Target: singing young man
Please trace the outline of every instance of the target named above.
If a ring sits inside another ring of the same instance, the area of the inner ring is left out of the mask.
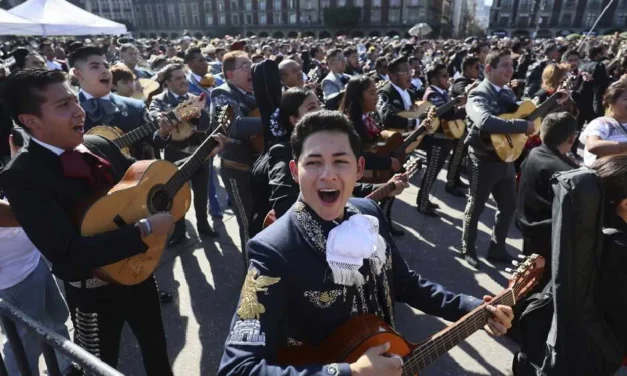
[[[427,281],[410,269],[401,256],[389,232],[389,225],[377,204],[369,199],[351,199],[353,188],[363,174],[365,161],[360,154],[360,139],[347,117],[337,112],[323,110],[309,114],[300,120],[292,134],[291,143],[294,160],[289,163],[293,179],[298,182],[301,194],[296,204],[274,224],[254,237],[248,244],[249,268],[227,340],[218,375],[401,375],[401,357],[386,354],[389,348],[387,344],[372,348],[355,363],[312,364],[299,366],[276,362],[280,346],[316,345],[354,315],[375,314],[390,325],[394,325],[394,301],[404,302],[424,312],[455,321],[483,302],[471,296],[453,294],[437,284]],[[503,335],[511,325],[513,313],[509,307],[498,305],[487,309],[494,315],[485,328],[494,335]]]
[[[513,162],[504,162],[497,155],[489,137],[493,133],[524,133],[531,136],[535,131],[534,123],[523,119],[503,120],[497,115],[514,112],[517,107],[515,94],[507,85],[511,80],[514,69],[510,50],[493,50],[487,56],[485,69],[486,79],[470,92],[466,108],[469,133],[465,141],[468,145],[469,165],[471,174],[469,196],[464,215],[461,251],[469,265],[475,268],[479,267],[475,245],[479,218],[490,195],[493,195],[497,207],[494,226],[487,257],[488,261],[509,263],[512,259],[505,249],[505,242],[516,207],[515,174]],[[564,95],[557,101],[563,103],[568,97]]]
[[[134,223],[126,224],[115,230],[92,236],[82,236],[80,230],[80,209],[90,202],[97,193],[107,189],[121,179],[134,160],[124,156],[115,144],[99,136],[84,136],[85,113],[62,72],[39,69],[27,69],[12,74],[4,84],[2,100],[10,110],[13,121],[30,134],[30,141],[0,174],[0,186],[5,193],[17,219],[32,242],[52,265],[52,272],[64,282],[65,292],[75,331],[75,342],[114,368],[117,364],[122,328],[125,322],[132,328],[141,348],[147,375],[171,375],[156,285],[153,276],[139,284],[127,286],[109,283],[93,276],[92,270],[145,252],[148,248],[144,240],[149,234],[167,235],[173,230],[173,219],[169,213],[158,213]]]

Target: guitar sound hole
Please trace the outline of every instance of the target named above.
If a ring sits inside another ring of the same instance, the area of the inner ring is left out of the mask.
[[[164,189],[164,185],[157,185],[152,188],[149,193],[147,202],[149,213],[154,214],[160,212],[169,212],[172,207],[172,200]]]

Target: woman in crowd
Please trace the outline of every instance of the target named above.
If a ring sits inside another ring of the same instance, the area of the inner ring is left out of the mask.
[[[600,117],[589,123],[580,136],[580,142],[585,145],[584,158],[584,163],[589,167],[597,158],[606,156],[627,153],[627,80],[623,79],[614,83],[608,87],[604,97],[604,101],[606,109],[606,116]]]

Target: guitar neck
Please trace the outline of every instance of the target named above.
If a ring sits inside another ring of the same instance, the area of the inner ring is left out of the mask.
[[[491,315],[485,307],[488,303],[484,303],[455,323],[447,328],[431,337],[417,348],[413,352],[408,358],[403,366],[403,375],[415,375],[438,358],[443,355],[463,341],[486,324]],[[515,303],[514,292],[510,287],[494,298],[493,304],[500,304],[512,307]]]
[[[365,197],[376,201],[380,201],[389,195],[395,188],[395,184],[392,182],[388,182],[388,183],[372,192],[367,196]]]
[[[538,118],[543,118],[546,114],[557,106],[558,92],[552,95],[533,111],[530,115],[525,118],[529,121],[534,121]]]
[[[169,197],[174,197],[178,191],[182,188],[185,183],[190,180],[192,176],[202,165],[206,161],[213,149],[217,146],[217,142],[210,135],[197,149],[194,153],[170,179],[165,185],[164,189],[169,195]]]
[[[406,149],[411,143],[415,142],[417,138],[423,134],[426,130],[426,126],[420,125],[417,129],[412,132],[403,142],[401,145],[396,148],[392,154],[392,156],[396,156],[402,154],[403,154]]]
[[[149,135],[153,134],[159,127],[156,121],[153,120],[119,137],[112,142],[120,148],[125,148],[130,146],[136,143],[140,140]]]
[[[437,107],[435,117],[439,117],[443,115],[449,111],[456,105],[457,101],[457,99],[453,99],[438,108]]]

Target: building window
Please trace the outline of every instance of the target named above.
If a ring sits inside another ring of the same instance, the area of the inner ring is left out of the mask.
[[[288,0],[288,9],[295,9],[296,7],[295,0]]]
[[[161,27],[161,26],[165,26],[165,19],[162,6],[161,4],[157,4],[156,7],[157,25]]]
[[[179,3],[180,25],[187,25],[188,22],[187,15],[186,3]]]
[[[388,17],[388,21],[392,23],[396,23],[400,21],[400,10],[393,9],[395,10],[389,10]]]
[[[415,23],[419,21],[419,18],[418,11],[413,10],[409,12],[408,19],[411,22]]]
[[[280,13],[274,13],[273,16],[273,24],[282,24],[282,14]]]
[[[148,27],[150,28],[154,27],[154,22],[152,10],[152,6],[150,4],[146,4],[148,5],[145,5],[146,13],[146,19]]]
[[[237,11],[238,7],[238,3],[236,1],[232,1],[231,4],[231,9],[229,10],[233,11]]]
[[[224,12],[225,5],[223,0],[219,0],[217,4],[218,10],[218,12]]]
[[[245,9],[248,11],[252,11],[252,0],[246,0],[245,5]]]
[[[175,8],[175,4],[168,4],[167,7],[168,14],[168,18],[169,26],[173,27],[176,26],[176,19]]]
[[[570,26],[572,22],[572,14],[568,13],[564,13],[561,20],[561,25],[564,26]]]
[[[309,10],[313,9],[313,1],[311,0],[305,0],[304,3],[304,9],[308,9]]]
[[[214,21],[213,16],[212,14],[206,13],[206,17],[205,21],[207,25],[213,25]]]
[[[419,4],[419,0],[409,0],[409,5],[412,6],[418,6]]]
[[[198,5],[197,3],[192,3],[191,6],[192,21],[192,25],[195,27],[198,27],[200,23],[200,17]]]
[[[282,6],[282,0],[274,0],[273,5],[273,9],[276,10],[281,10]]]
[[[522,27],[527,28],[525,27],[530,27],[529,22],[529,17],[527,16],[519,16],[518,19],[518,27]]]
[[[379,10],[371,10],[371,22],[373,23],[377,23],[381,22],[381,11]]]
[[[618,14],[616,18],[616,26],[623,26],[627,25],[627,14],[625,13],[620,13],[622,14]]]
[[[364,0],[354,0],[353,3],[355,7],[364,7]]]
[[[258,9],[262,11],[265,11],[266,9],[266,0],[259,0],[258,3]]]
[[[296,24],[297,22],[297,16],[295,12],[291,12],[289,15],[289,23],[292,24]]]
[[[501,17],[499,20],[499,24],[498,22],[499,27],[509,27],[509,17]]]
[[[422,9],[419,9],[419,17],[421,17],[421,18],[425,16],[426,12],[424,8],[420,8]]]
[[[380,8],[381,6],[381,0],[372,0],[372,6],[375,7]]]
[[[263,13],[264,14],[259,14],[259,24],[263,25],[267,24],[267,14]]]
[[[237,15],[232,15],[231,18],[231,23],[234,25],[238,25],[239,23],[239,16]]]
[[[210,11],[212,8],[212,2],[210,1],[205,1],[204,4],[204,9],[205,13],[206,11]]]
[[[225,25],[226,23],[226,18],[225,14],[220,14],[219,17],[219,24],[221,25]]]
[[[390,3],[390,7],[400,7],[400,5],[401,1],[399,0],[390,0],[389,5]]]
[[[320,0],[321,4],[321,5],[323,8],[327,8],[330,7],[330,0]]]
[[[586,12],[584,22],[584,27],[592,27],[598,16],[596,13],[592,12]]]

